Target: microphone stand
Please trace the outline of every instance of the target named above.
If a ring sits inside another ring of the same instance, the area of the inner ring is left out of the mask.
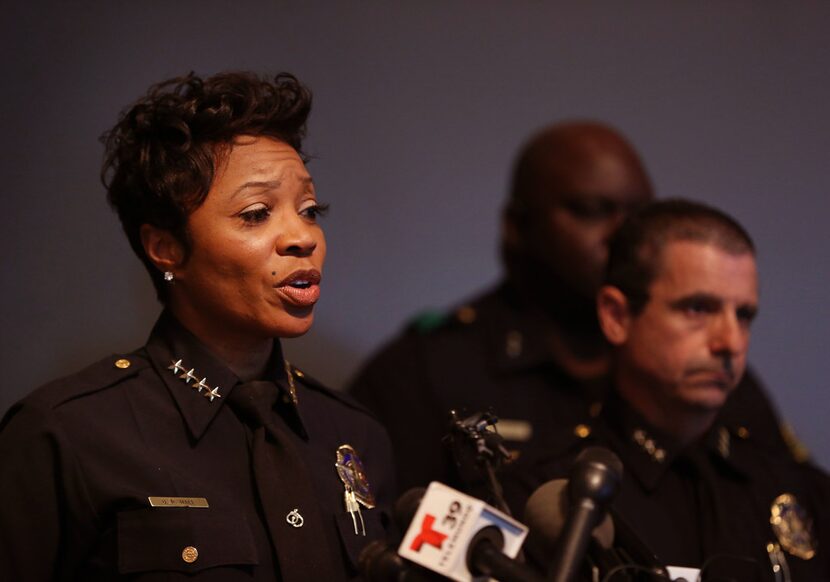
[[[456,463],[463,472],[463,466],[471,451],[477,471],[484,476],[486,489],[492,500],[491,504],[501,511],[513,516],[503,497],[503,489],[496,476],[496,470],[503,462],[509,462],[510,455],[503,443],[503,438],[494,430],[499,419],[491,412],[478,412],[461,419],[456,411],[452,409],[449,413],[449,433],[443,440],[451,449]]]

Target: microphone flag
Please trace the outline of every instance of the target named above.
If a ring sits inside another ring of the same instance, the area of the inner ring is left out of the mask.
[[[467,551],[476,533],[488,526],[499,528],[504,540],[503,553],[510,558],[515,558],[528,532],[528,528],[511,517],[489,506],[482,500],[462,493],[438,482],[432,482],[427,489],[422,501],[398,549],[398,554],[404,558],[459,582],[468,582],[474,578],[467,566]]]

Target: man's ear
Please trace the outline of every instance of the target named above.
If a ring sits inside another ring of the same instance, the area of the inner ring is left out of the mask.
[[[146,254],[152,263],[162,272],[170,271],[175,275],[178,268],[182,266],[185,254],[182,245],[173,234],[166,230],[144,223],[140,228],[140,238]]]
[[[597,312],[601,328],[608,341],[614,345],[620,345],[626,342],[627,340],[632,319],[627,298],[619,288],[606,285],[601,288],[597,297]]]

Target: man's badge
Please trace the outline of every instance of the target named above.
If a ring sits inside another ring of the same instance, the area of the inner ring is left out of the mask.
[[[375,499],[366,475],[362,462],[353,447],[347,444],[343,444],[336,450],[336,469],[339,477],[345,486],[344,499],[346,511],[351,515],[354,526],[355,535],[366,535],[365,526],[360,507],[362,505],[369,510],[375,507]],[[360,531],[358,527],[358,520],[360,524]]]
[[[771,513],[770,522],[773,530],[782,548],[792,555],[805,560],[809,560],[815,555],[817,548],[817,542],[813,530],[813,521],[802,506],[798,502],[795,496],[789,493],[785,493],[776,497],[771,506]]]

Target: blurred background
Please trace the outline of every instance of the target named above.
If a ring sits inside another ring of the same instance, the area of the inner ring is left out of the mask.
[[[498,225],[513,156],[527,137],[541,127],[566,118],[592,118],[618,127],[641,153],[660,197],[683,196],[715,204],[736,216],[757,240],[762,282],[761,314],[755,328],[750,359],[781,410],[822,465],[830,468],[830,393],[824,364],[830,339],[830,303],[825,297],[830,274],[828,170],[830,166],[830,3],[819,1],[681,1],[403,0],[297,0],[55,1],[7,4],[0,27],[3,59],[0,158],[2,173],[2,279],[0,412],[44,381],[78,370],[102,356],[142,345],[159,310],[148,276],[129,248],[98,179],[102,149],[97,137],[115,122],[117,113],[157,81],[193,70],[202,75],[232,69],[296,73],[316,94],[307,147],[319,198],[332,206],[324,222],[330,248],[315,328],[305,337],[285,343],[290,360],[335,388],[341,388],[362,361],[420,310],[449,307],[499,278]]]

